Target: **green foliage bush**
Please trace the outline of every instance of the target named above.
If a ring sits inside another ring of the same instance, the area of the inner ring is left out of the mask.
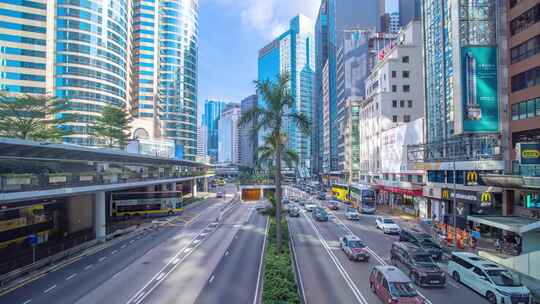
[[[267,304],[288,304],[301,303],[298,292],[298,288],[295,280],[289,244],[289,233],[285,220],[282,222],[283,246],[282,254],[278,255],[276,251],[276,225],[275,218],[271,218],[267,242],[265,258],[264,287],[263,285],[262,303]]]

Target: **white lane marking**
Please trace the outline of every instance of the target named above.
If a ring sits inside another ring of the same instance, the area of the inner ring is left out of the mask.
[[[21,304],[27,304],[31,302],[32,300],[33,299],[29,299],[24,302]]]
[[[213,279],[214,281],[215,276],[213,274],[209,280],[209,283],[212,283]]]
[[[128,246],[125,244],[120,247],[123,249],[127,247]]]
[[[83,269],[86,270],[90,269],[90,268],[94,265],[90,264],[88,265]]]
[[[229,254],[229,250],[227,250],[224,255],[227,256]]]
[[[366,247],[368,252],[382,265],[388,265],[388,263],[382,258],[373,250],[368,246],[368,247]],[[336,216],[337,221],[339,222],[338,226],[341,226],[343,230],[344,230],[349,234],[358,237],[340,218]],[[423,297],[427,304],[432,304],[432,302],[423,294],[417,289],[416,289],[418,294],[422,297]],[[329,212],[333,213],[332,211]]]
[[[99,260],[99,262],[101,262],[105,260],[107,258],[105,257],[101,257]]]
[[[319,230],[313,222],[310,217],[304,214],[304,216],[307,220],[316,233],[317,236],[320,242],[339,272],[344,279],[354,295],[358,302],[363,304],[367,304],[369,303],[365,298],[356,285],[343,266],[336,256],[329,247]]]
[[[298,271],[299,286],[302,294],[302,299],[306,300],[305,290],[304,289],[304,285],[302,277],[301,269],[299,266],[296,251],[294,243],[294,236],[293,238],[291,234],[291,239],[290,237],[291,243],[291,248],[295,263],[297,271]],[[287,223],[288,226],[290,232],[291,231],[290,226],[288,220]]]
[[[50,287],[43,292],[46,293],[47,293],[51,291],[55,288],[56,288],[56,285],[54,285]]]
[[[67,277],[66,276],[66,280],[69,280],[73,278],[78,274],[76,273],[75,273],[71,275]]]
[[[170,261],[160,269],[160,271],[153,276],[133,297],[129,299],[126,303],[133,303],[138,304],[144,300],[145,296],[152,292],[172,271],[174,271],[179,264],[193,253],[194,249],[202,243],[200,243],[193,248],[190,248],[191,242],[184,248],[186,249],[179,251],[176,255],[172,257]],[[155,284],[151,286],[150,290],[146,291],[145,290],[150,284],[154,282],[155,278],[161,274],[169,265],[174,265],[165,274],[159,281],[155,281]],[[196,235],[192,238],[192,241],[199,237],[199,235],[209,226],[206,226]],[[182,252],[187,253],[180,259],[178,258]]]
[[[119,250],[114,250],[110,253],[112,254],[116,254],[118,251]]]
[[[197,239],[193,241],[194,244],[198,244],[201,240]]]
[[[166,274],[162,272],[155,280],[158,281],[164,277],[165,275]]]
[[[266,243],[267,236],[269,224],[269,216],[265,219],[267,220],[265,230],[265,234],[262,247],[261,255],[259,263],[259,267],[255,293],[253,303],[256,304],[258,303],[259,286],[262,275],[262,269],[264,256]],[[235,235],[236,239],[237,235]]]

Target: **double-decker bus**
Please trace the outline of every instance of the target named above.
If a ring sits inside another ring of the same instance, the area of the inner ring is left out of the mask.
[[[358,209],[361,213],[370,214],[374,214],[376,209],[376,197],[375,192],[373,188],[367,185],[358,184],[354,184],[350,186],[350,199],[353,206]]]
[[[54,218],[54,210],[45,210],[45,206],[42,204],[36,204],[31,206],[0,212],[0,249],[3,249],[12,245],[22,243],[27,239],[29,235],[35,234],[38,238],[39,243],[47,241],[49,234],[55,227]]]
[[[182,203],[182,191],[165,191],[163,192],[132,192],[112,193],[111,202],[112,202],[110,212],[112,217],[123,217],[147,215],[170,215],[178,213],[183,210]]]
[[[336,199],[344,203],[350,203],[349,192],[349,187],[348,185],[340,184],[333,184],[331,188],[332,194]]]

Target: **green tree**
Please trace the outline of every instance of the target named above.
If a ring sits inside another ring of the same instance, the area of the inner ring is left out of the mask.
[[[281,174],[283,155],[286,148],[286,139],[284,129],[287,121],[295,124],[303,134],[309,134],[310,123],[307,117],[302,113],[297,113],[289,111],[293,106],[293,99],[290,93],[290,76],[287,74],[282,74],[274,81],[255,81],[256,88],[264,103],[264,106],[256,106],[242,115],[239,121],[239,125],[243,126],[250,123],[252,124],[252,137],[261,131],[265,133],[268,140],[274,143],[273,151],[268,153],[274,157],[274,171],[276,191],[276,220],[278,224],[276,227],[277,231],[276,248],[277,252],[281,254],[282,238],[281,228],[282,196],[282,176]]]
[[[66,100],[60,99],[45,95],[21,94],[10,94],[7,92],[0,92],[0,136],[12,137],[30,140],[38,140],[61,141],[62,137],[71,134],[60,127],[68,121],[59,113],[67,109],[69,104]]]
[[[130,136],[130,126],[131,118],[128,112],[120,108],[107,105],[102,108],[101,116],[97,119],[94,128],[94,134],[98,141],[103,142],[108,147],[116,147],[123,148],[126,146]]]

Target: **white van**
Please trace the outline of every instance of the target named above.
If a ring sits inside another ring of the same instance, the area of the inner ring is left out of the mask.
[[[529,304],[533,302],[529,290],[521,284],[518,277],[507,269],[495,263],[468,252],[453,252],[448,265],[448,273],[458,282],[460,282],[486,297],[489,302],[493,304]]]

